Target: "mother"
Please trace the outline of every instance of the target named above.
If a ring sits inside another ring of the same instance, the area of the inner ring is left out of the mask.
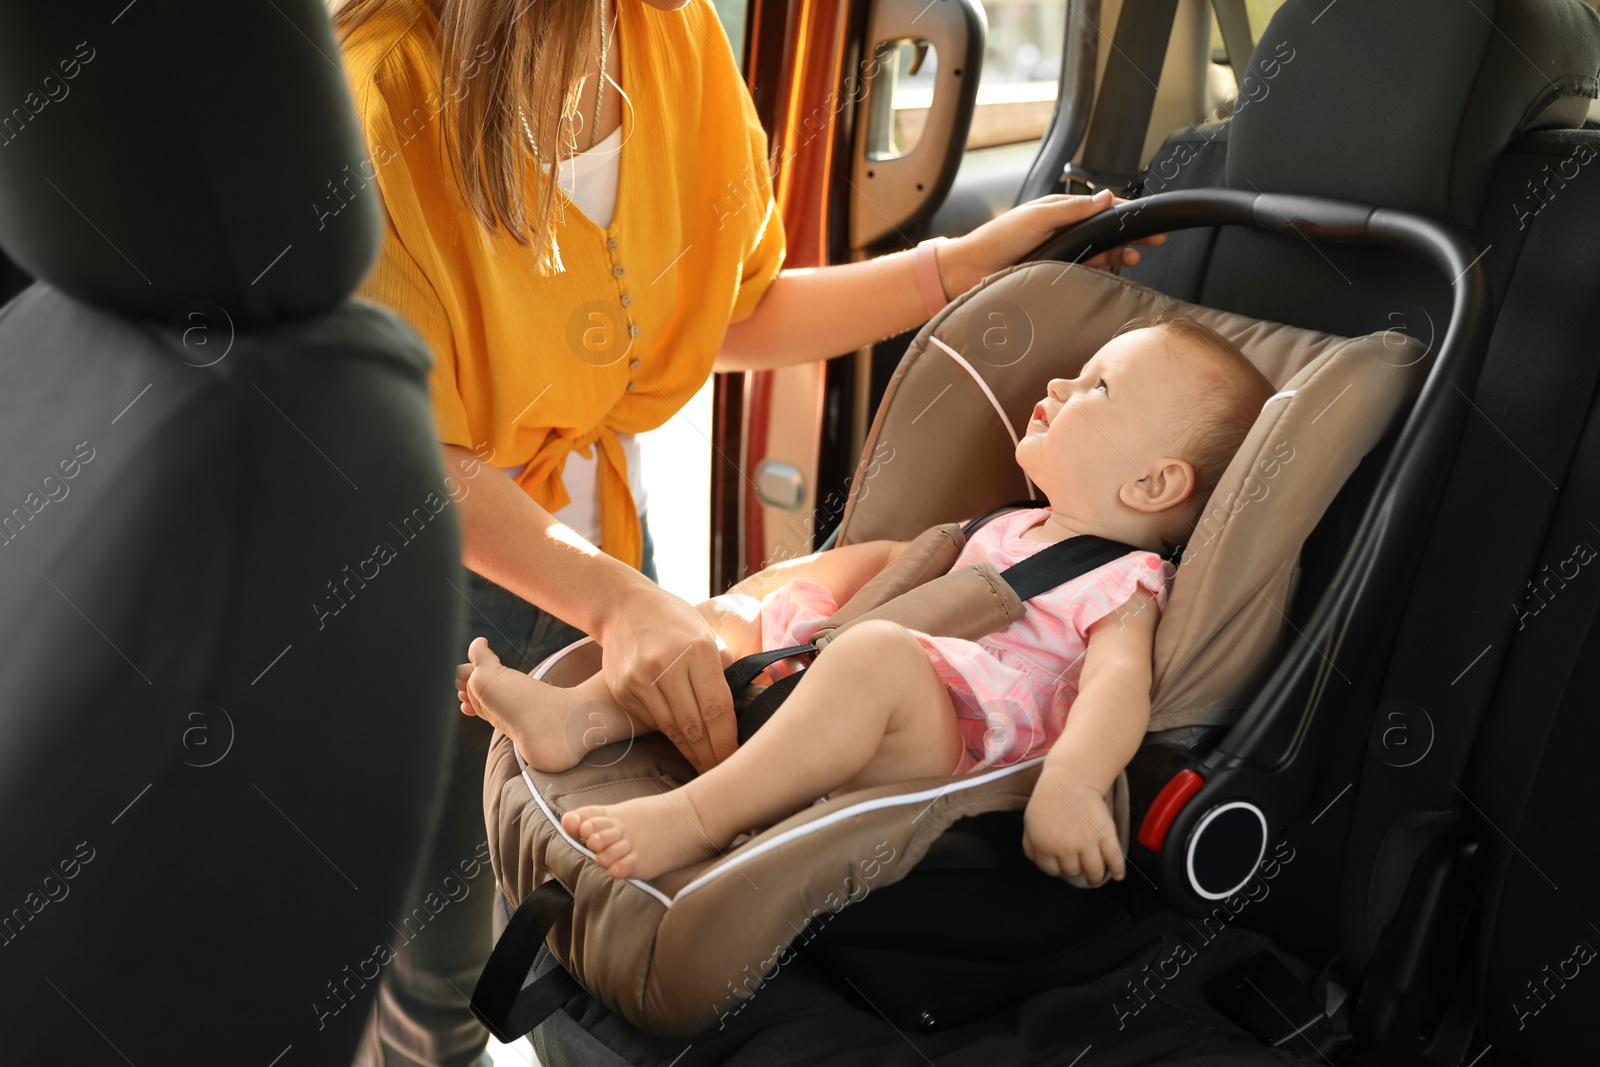
[[[952,242],[825,269],[781,271],[786,239],[770,186],[767,139],[710,0],[329,0],[371,159],[344,186],[375,180],[389,215],[381,256],[362,294],[403,314],[433,350],[432,406],[461,509],[473,634],[485,636],[503,660],[527,668],[586,631],[603,646],[606,678],[633,715],[658,726],[699,770],[721,761],[735,746],[735,724],[712,633],[694,608],[655,585],[635,434],[664,424],[715,371],[763,370],[838,355],[919,325],[948,300],[1032,249],[1059,228],[1108,206],[1111,198],[1041,197]],[[417,900],[386,974],[367,1055],[387,1063],[476,1064],[486,1038],[464,1001],[489,950],[493,888],[483,869],[482,775],[490,727],[459,715],[458,744],[440,830],[417,881]],[[1109,261],[1136,261],[1128,249]]]

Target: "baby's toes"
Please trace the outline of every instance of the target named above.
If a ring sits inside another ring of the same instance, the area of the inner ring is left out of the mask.
[[[487,671],[503,666],[498,656],[493,652],[485,638],[479,636],[470,643],[468,651],[470,666],[483,669]]]
[[[458,666],[456,673],[456,682],[458,690],[458,699],[463,713],[467,714],[476,715],[476,710],[468,684],[468,680],[474,668],[470,663]]]
[[[590,850],[598,854],[623,840],[623,830],[615,824],[608,824],[601,820],[593,820],[599,827],[584,837],[585,843]]]
[[[581,840],[585,837],[584,826],[585,822],[597,815],[601,809],[594,807],[584,807],[567,812],[562,816],[561,823],[562,828],[569,836]]]
[[[636,862],[630,842],[625,839],[619,841],[603,851],[597,853],[597,862],[606,869],[614,879],[623,879],[629,877],[633,872]]]
[[[585,841],[592,835],[614,823],[607,815],[604,806],[590,806],[577,809],[563,817],[563,827],[573,837]]]

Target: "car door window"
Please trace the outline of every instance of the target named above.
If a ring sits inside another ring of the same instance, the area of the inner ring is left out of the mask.
[[[743,51],[748,0],[712,0],[713,6],[722,24],[731,44],[734,57],[740,64],[742,69],[744,60]]]
[[[989,28],[975,110],[965,146],[968,150],[1038,140],[1048,126],[1057,96],[1067,0],[982,0]],[[908,43],[901,46],[901,59],[893,94],[895,141],[903,153],[916,143],[930,107],[938,56],[931,48],[913,74],[907,74],[914,48]]]

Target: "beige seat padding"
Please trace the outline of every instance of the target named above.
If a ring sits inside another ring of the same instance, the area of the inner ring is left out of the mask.
[[[1055,263],[1031,263],[1002,271],[936,317],[911,344],[892,378],[867,436],[863,457],[893,453],[860,493],[869,464],[861,462],[841,522],[840,545],[882,538],[909,539],[931,526],[963,519],[1031,494],[1013,456],[1014,440],[968,369],[929,338],[944,342],[982,379],[1019,435],[1051,377],[1071,377],[1124,323],[1172,304],[1235,343],[1279,390],[1295,393],[1269,402],[1217,486],[1178,568],[1157,634],[1151,730],[1231,721],[1275,660],[1274,651],[1289,632],[1287,617],[1300,548],[1350,473],[1419,390],[1433,356],[1419,341],[1392,330],[1350,339],[1189,304],[1104,272]]]
[[[646,882],[613,881],[558,825],[565,810],[670,789],[693,771],[665,740],[650,736],[606,747],[563,775],[525,771],[507,738],[497,734],[490,749],[484,796],[493,865],[502,891],[514,903],[552,877],[573,893],[574,909],[547,938],[555,957],[602,1002],[642,1028],[666,1035],[690,1036],[735,1012],[783,968],[792,946],[846,905],[903,878],[950,825],[967,815],[1025,807],[1041,759],[960,778],[931,779],[856,792],[804,810],[738,843],[724,855]],[[1271,400],[1226,472],[1178,569],[1156,637],[1152,730],[1233,720],[1278,658],[1301,545],[1347,477],[1419,388],[1432,359],[1422,344],[1396,333],[1347,339],[1176,302],[1181,308],[1235,342],[1287,396]],[[868,434],[864,455],[880,457],[870,481],[863,461],[841,521],[841,544],[884,538],[910,540],[933,527],[964,520],[1029,493],[1012,457],[1013,439],[1052,376],[1070,377],[1124,323],[1174,301],[1115,276],[1060,264],[1036,262],[1003,271],[953,303],[921,331],[899,365]],[[568,647],[541,667],[543,678],[571,686],[599,669],[599,647],[586,641]],[[1130,833],[1126,774],[1108,797],[1124,850]],[[925,565],[934,572],[960,547],[957,535],[929,540]],[[964,575],[962,597],[995,598],[997,575]],[[962,605],[924,605],[932,617],[960,626]],[[856,607],[867,607],[904,590],[886,581]],[[991,627],[1017,609],[996,599],[981,627]]]

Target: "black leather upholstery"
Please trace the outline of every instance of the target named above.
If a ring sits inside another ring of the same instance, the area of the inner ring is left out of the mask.
[[[0,108],[47,89],[59,96],[9,132],[0,126],[0,245],[40,280],[0,310],[0,1028],[0,1060],[9,1063],[349,1063],[389,947],[403,942],[394,923],[430,822],[451,736],[452,668],[464,648],[459,532],[426,400],[427,351],[394,314],[347,298],[376,251],[376,208],[366,190],[320,230],[312,206],[325,182],[364,156],[322,7],[314,0],[228,6],[182,0],[0,6]],[[57,65],[83,40],[95,51],[65,83]]]
[[[1600,14],[1581,2],[1549,3],[1542,0],[1343,0],[1335,4],[1284,4],[1257,47],[1235,114],[1226,171],[1228,187],[1316,195],[1414,211],[1471,227],[1482,210],[1494,161],[1512,140],[1536,126],[1579,126],[1597,90],[1596,73],[1600,68]]]
[[[1593,850],[1581,847],[1588,782],[1579,766],[1595,735],[1590,677],[1600,601],[1574,562],[1574,546],[1589,538],[1597,473],[1594,332],[1600,319],[1599,186],[1590,173],[1600,152],[1600,132],[1583,118],[1600,62],[1600,19],[1578,0],[1505,0],[1464,4],[1288,1],[1262,38],[1258,58],[1291,41],[1297,54],[1231,122],[1174,135],[1151,162],[1152,189],[1226,185],[1360,198],[1382,206],[1408,207],[1465,225],[1490,280],[1497,322],[1438,518],[1412,588],[1395,592],[1401,629],[1389,659],[1352,676],[1363,687],[1324,750],[1310,817],[1283,828],[1282,837],[1319,862],[1290,870],[1247,923],[1308,960],[1338,959],[1341,972],[1380,986],[1396,959],[1409,956],[1411,988],[1483,1017],[1482,1040],[1516,1062],[1576,1062],[1586,1056],[1598,994],[1574,975],[1595,943],[1578,903],[1597,876]],[[1339,333],[1399,328],[1432,342],[1449,290],[1406,256],[1366,255],[1230,228],[1180,234],[1127,275],[1190,300]],[[1461,955],[1451,955],[1460,938],[1428,946],[1405,897],[1420,859],[1435,841],[1478,841],[1482,870],[1458,878],[1483,900]],[[1373,744],[1373,723],[1395,707],[1422,709],[1407,730],[1427,728],[1425,761],[1414,766]],[[1301,590],[1321,588],[1343,536],[1338,515],[1308,548]],[[1413,1017],[1371,1008],[1361,1010],[1401,1041]],[[1438,767],[1470,760],[1473,772],[1422,785]],[[1319,76],[1302,83],[1290,77],[1301,64]]]
[[[374,261],[380,207],[361,181],[359,166],[367,157],[321,4],[308,1],[230,4],[103,0],[88,4],[37,3],[8,5],[0,39],[0,230],[0,245],[21,268],[78,298],[127,316],[163,320],[184,301],[204,300],[227,308],[236,325],[247,326],[327,310],[353,290]]]

